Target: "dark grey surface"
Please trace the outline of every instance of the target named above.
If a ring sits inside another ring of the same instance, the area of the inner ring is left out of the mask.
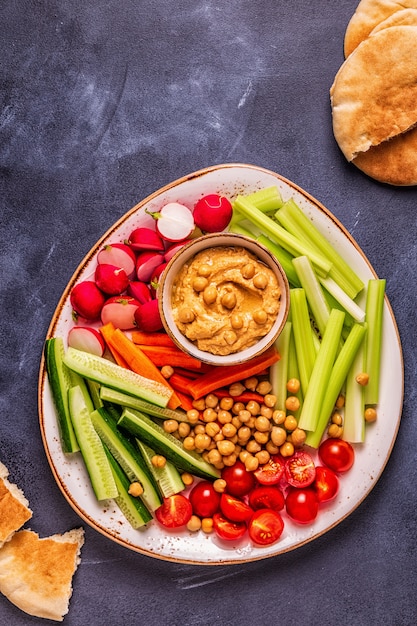
[[[34,512],[31,528],[43,536],[78,526],[80,521],[55,484],[43,450],[37,415],[37,377],[44,336],[60,295],[80,260],[112,223],[148,193],[189,172],[222,162],[246,162],[269,168],[294,181],[327,206],[351,232],[380,276],[387,277],[387,290],[402,337],[405,366],[405,399],[401,428],[386,470],[366,500],[348,519],[316,541],[286,555],[245,565],[205,567],[168,563],[127,551],[85,525],[86,540],[66,623],[71,626],[137,624],[165,626],[277,624],[323,626],[411,625],[417,623],[415,581],[417,572],[415,390],[416,356],[415,307],[417,191],[379,185],[345,162],[332,136],[328,90],[342,59],[343,34],[357,2],[332,0],[254,1],[84,1],[21,1],[0,3],[0,95],[1,275],[0,350],[1,378],[0,459],[9,467],[11,478],[23,488]],[[0,597],[0,623],[14,626],[40,623]]]

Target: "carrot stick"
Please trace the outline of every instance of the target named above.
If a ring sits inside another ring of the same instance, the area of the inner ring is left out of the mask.
[[[181,402],[181,408],[185,411],[191,410],[194,409],[193,404],[193,398],[188,394],[183,393],[177,390],[176,389],[176,393],[179,398]]]
[[[279,360],[280,356],[274,345],[259,356],[254,358],[247,362],[236,365],[218,367],[206,374],[202,374],[199,378],[191,381],[188,385],[188,391],[194,399],[200,398],[217,389],[231,384],[234,382],[256,375],[261,371],[263,371]]]
[[[136,344],[143,346],[143,345],[158,346],[172,347],[176,347],[176,345],[169,335],[164,332],[146,332],[138,330],[132,330],[131,335],[132,341]]]
[[[101,326],[99,330],[102,335],[108,349],[117,364],[122,367],[126,369],[130,369],[128,364],[118,351],[110,345],[109,339],[113,333],[115,329],[114,324],[110,322],[105,325]]]
[[[186,377],[175,373],[169,378],[169,382],[172,388],[177,392],[185,394],[190,395],[189,387],[192,379]]]
[[[171,386],[167,381],[153,362],[141,351],[139,347],[132,342],[119,328],[115,328],[113,332],[108,332],[107,343],[123,357],[131,370],[151,380],[161,382],[173,392],[167,406],[170,408],[176,408],[180,405],[180,401]]]
[[[142,352],[148,356],[157,367],[162,367],[165,365],[170,365],[173,367],[178,366],[186,369],[197,370],[201,370],[201,361],[197,359],[177,348],[172,348],[164,346],[160,346],[140,345],[139,347]]]

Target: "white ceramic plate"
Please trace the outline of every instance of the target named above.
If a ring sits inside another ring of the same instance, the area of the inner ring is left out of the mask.
[[[128,548],[146,555],[166,560],[194,564],[227,564],[259,560],[295,549],[325,533],[352,513],[370,492],[384,470],[396,438],[400,422],[403,398],[403,364],[400,340],[394,316],[387,298],[385,298],[380,402],[377,422],[367,427],[366,444],[356,446],[356,459],[353,468],[341,478],[341,486],[337,498],[321,510],[315,522],[308,526],[294,524],[286,518],[284,531],[279,541],[268,547],[254,547],[247,537],[236,544],[221,542],[212,535],[194,534],[184,531],[168,532],[153,522],[144,530],[133,530],[113,502],[98,503],[93,494],[84,465],[79,455],[65,456],[61,450],[56,419],[49,386],[42,359],[39,378],[39,406],[40,426],[47,457],[58,485],[69,503],[81,518],[100,533]],[[206,194],[216,192],[232,197],[276,184],[285,200],[292,197],[344,256],[364,281],[376,275],[364,254],[350,235],[332,214],[316,200],[293,183],[274,173],[258,167],[242,164],[227,164],[212,167],[193,173],[166,186],[145,199],[127,213],[98,241],[78,267],[63,294],[51,322],[47,337],[62,336],[65,340],[72,323],[69,293],[74,284],[93,275],[96,255],[104,244],[124,240],[136,226],[149,224],[152,218],[145,214],[144,208],[153,210],[170,201],[181,201],[192,206],[196,199]]]

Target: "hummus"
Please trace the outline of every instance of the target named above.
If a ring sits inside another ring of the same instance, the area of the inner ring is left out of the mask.
[[[277,317],[280,305],[280,288],[275,273],[255,256],[243,247],[232,246],[212,248],[199,252],[185,264],[173,283],[172,298],[172,305],[174,320],[179,330],[201,350],[218,355],[227,355],[239,351],[252,345],[269,332]]]

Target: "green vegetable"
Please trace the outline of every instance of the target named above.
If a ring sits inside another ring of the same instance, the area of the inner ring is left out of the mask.
[[[364,371],[364,344],[367,341],[362,341],[354,359],[353,363],[346,376],[344,412],[343,423],[343,439],[351,443],[362,443],[365,438],[365,423],[364,414],[365,410],[364,393],[364,387],[356,382],[356,376],[360,373]]]
[[[291,322],[287,320],[275,344],[280,355],[280,359],[270,368],[270,380],[273,389],[273,393],[276,397],[276,402],[275,407],[276,409],[285,411],[285,403],[287,395],[287,390],[286,385],[289,377],[288,374],[289,350],[292,328]]]
[[[386,283],[386,279],[370,279],[368,283],[368,287],[366,303],[366,320],[368,327],[368,332],[365,345],[365,370],[369,377],[369,382],[365,389],[365,404],[370,405],[377,404],[379,400],[380,365],[382,341],[384,301]]]
[[[305,292],[302,288],[290,289],[290,302],[292,327],[299,371],[299,377],[303,394],[305,396],[316,357],[316,352],[310,320]]]
[[[162,467],[155,467],[152,462],[152,458],[155,454],[155,451],[138,439],[136,438],[136,444],[144,459],[148,469],[153,476],[163,497],[167,498],[172,495],[180,492],[184,490],[185,486],[178,470],[170,461],[166,461],[166,464]]]
[[[294,258],[292,262],[301,285],[305,292],[308,304],[320,334],[323,335],[330,315],[330,308],[312,265],[308,257],[303,256]]]
[[[172,409],[165,407],[160,407],[141,399],[119,391],[106,387],[101,387],[100,392],[100,398],[104,401],[131,408],[160,419],[173,419],[180,422],[188,421],[186,412],[178,409]]]

